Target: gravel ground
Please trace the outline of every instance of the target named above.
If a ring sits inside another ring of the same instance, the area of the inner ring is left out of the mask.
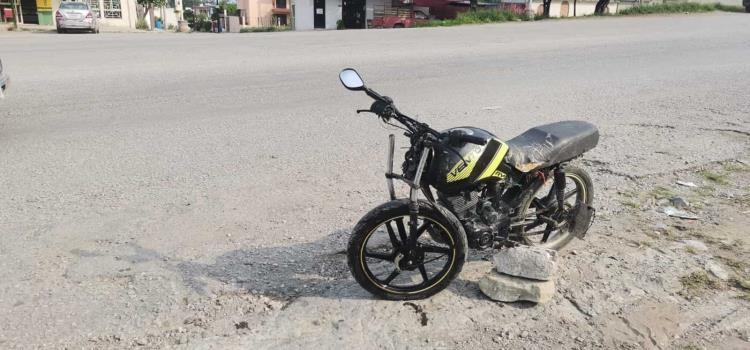
[[[588,19],[430,29],[229,34],[133,34],[59,35],[35,33],[0,33],[0,54],[13,80],[8,96],[0,104],[0,310],[0,348],[330,348],[337,347],[394,348],[702,348],[750,348],[750,296],[737,281],[749,278],[750,151],[750,15],[719,13],[702,15]],[[411,304],[374,300],[349,277],[342,252],[350,229],[365,212],[387,198],[382,174],[387,131],[373,118],[352,113],[370,103],[364,95],[345,91],[336,77],[342,67],[356,67],[371,87],[394,98],[401,109],[440,129],[458,125],[479,125],[507,139],[537,124],[572,118],[594,121],[602,130],[600,145],[581,162],[594,176],[598,220],[585,241],[576,241],[563,253],[556,297],[546,305],[494,303],[481,295],[475,281],[491,267],[484,254],[473,254],[462,275],[445,293]],[[660,211],[674,195],[686,198],[699,221],[669,218]],[[725,282],[708,273],[717,265],[730,276]],[[696,188],[675,185],[676,180],[696,182]]]

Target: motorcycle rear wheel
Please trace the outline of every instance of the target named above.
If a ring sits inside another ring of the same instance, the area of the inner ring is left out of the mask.
[[[412,249],[407,248],[405,243],[409,236],[409,200],[402,199],[388,202],[375,208],[365,215],[354,228],[349,241],[347,253],[349,268],[356,281],[366,290],[378,297],[391,300],[411,300],[427,298],[445,289],[459,274],[465,261],[468,249],[465,232],[459,221],[447,209],[419,200],[418,229],[417,245]],[[439,242],[432,239],[435,235],[446,241]]]
[[[544,238],[544,231],[550,227],[548,224],[540,224],[538,212],[536,206],[539,200],[553,191],[551,187],[552,179],[548,179],[545,184],[527,197],[521,207],[527,223],[519,234],[523,236],[521,240],[524,244],[544,247],[548,249],[560,250],[569,244],[575,237],[570,230],[569,221],[561,218],[558,222],[560,228],[549,231],[547,238]],[[572,211],[576,208],[578,204],[593,205],[594,195],[593,183],[588,173],[583,169],[567,165],[564,169],[566,179],[565,200],[566,213],[562,216],[568,218],[573,215]]]

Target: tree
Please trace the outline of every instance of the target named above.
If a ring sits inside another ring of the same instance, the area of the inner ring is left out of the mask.
[[[599,15],[604,14],[605,10],[606,10],[609,3],[609,0],[598,0],[595,6],[595,14]]]
[[[150,16],[150,27],[152,31],[155,27],[154,7],[162,7],[166,5],[167,0],[137,0],[137,3],[145,9],[145,12],[141,18],[145,17],[145,13],[148,13]]]
[[[543,0],[543,17],[545,18],[549,18],[551,2],[551,0]]]

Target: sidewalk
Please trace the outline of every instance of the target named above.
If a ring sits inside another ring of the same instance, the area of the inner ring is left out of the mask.
[[[136,29],[132,29],[127,27],[100,25],[100,32],[105,33],[170,33],[173,31],[161,31],[157,30],[153,31],[148,31]],[[56,32],[56,26],[29,24],[19,24],[18,27],[20,32]],[[0,23],[0,32],[13,31],[13,23]]]

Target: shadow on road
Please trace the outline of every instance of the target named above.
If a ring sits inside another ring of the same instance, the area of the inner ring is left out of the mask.
[[[284,300],[289,300],[301,297],[319,297],[331,299],[373,299],[373,296],[360,287],[351,276],[346,260],[345,250],[349,236],[349,230],[337,230],[331,234],[313,242],[284,246],[233,250],[218,256],[212,264],[189,262],[180,262],[176,267],[189,287],[200,293],[206,293],[206,278],[241,287],[253,294],[261,294]],[[448,290],[460,297],[479,300],[487,300],[477,286],[477,274],[465,268],[465,272],[449,286]],[[488,252],[472,252],[465,266],[470,266],[478,261],[487,260]]]
[[[308,296],[340,299],[343,298],[368,299],[372,297],[360,288],[352,278],[347,267],[345,252],[349,231],[339,230],[321,239],[308,243],[285,246],[233,250],[218,256],[212,264],[188,262],[180,262],[177,267],[187,285],[200,293],[204,293],[206,285],[203,279],[208,278],[239,286],[254,294],[261,294],[285,300]]]

